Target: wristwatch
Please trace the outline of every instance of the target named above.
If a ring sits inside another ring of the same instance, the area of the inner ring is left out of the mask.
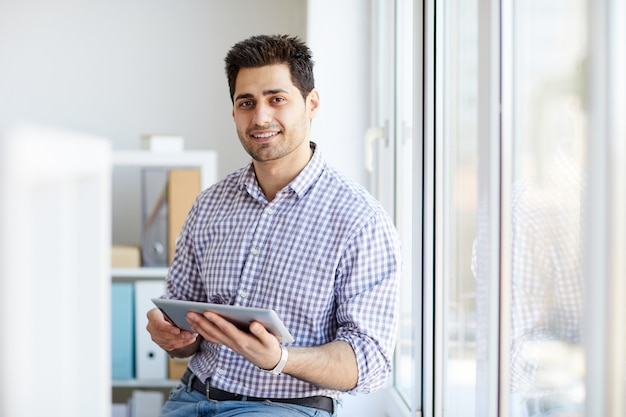
[[[281,351],[281,355],[280,359],[278,363],[273,369],[268,371],[270,373],[274,375],[280,375],[286,364],[288,359],[288,351],[286,347],[282,345],[280,345]]]

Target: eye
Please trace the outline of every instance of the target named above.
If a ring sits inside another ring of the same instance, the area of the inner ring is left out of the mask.
[[[271,99],[271,102],[276,103],[280,103],[285,101],[285,99],[284,97],[276,96]]]
[[[240,101],[239,106],[241,108],[248,108],[254,105],[253,101],[250,100]]]

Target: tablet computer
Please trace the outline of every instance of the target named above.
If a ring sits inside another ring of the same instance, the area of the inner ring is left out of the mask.
[[[223,317],[241,329],[247,331],[251,322],[257,321],[264,325],[269,332],[276,336],[279,341],[283,343],[290,343],[295,340],[278,316],[276,312],[270,309],[256,308],[228,305],[209,303],[189,301],[153,298],[152,301],[175,325],[181,329],[194,332],[185,318],[188,311],[196,312],[201,314],[205,311],[211,311]]]

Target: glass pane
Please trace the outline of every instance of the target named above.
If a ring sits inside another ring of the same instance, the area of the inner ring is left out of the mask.
[[[510,408],[512,416],[581,415],[584,396],[584,356],[580,339],[583,299],[582,247],[584,182],[585,117],[586,7],[586,0],[525,0],[514,2],[513,105],[514,167],[511,208],[512,217],[511,326],[511,395]]]
[[[400,301],[401,317],[399,340],[397,348],[395,381],[397,389],[411,409],[416,409],[420,390],[417,365],[419,344],[415,342],[417,320],[415,314],[421,310],[414,302],[414,284],[420,282],[421,276],[415,277],[412,259],[413,221],[412,203],[414,195],[413,181],[414,181],[412,160],[413,154],[412,140],[413,98],[413,0],[398,0],[396,6],[396,104],[395,124],[396,162],[396,222],[402,244],[404,266],[401,281]]]
[[[444,30],[436,35],[444,37],[438,44],[443,45],[443,71],[437,70],[438,75],[443,73],[442,91],[437,91],[438,100],[443,100],[442,122],[437,124],[443,128],[436,137],[444,142],[439,148],[443,153],[442,209],[436,212],[443,217],[443,256],[442,264],[444,301],[443,314],[443,350],[444,382],[442,394],[443,398],[444,415],[455,417],[460,416],[475,416],[477,352],[476,345],[476,304],[477,282],[472,271],[472,250],[476,234],[478,161],[477,108],[478,63],[478,4],[476,0],[450,0],[442,10]]]

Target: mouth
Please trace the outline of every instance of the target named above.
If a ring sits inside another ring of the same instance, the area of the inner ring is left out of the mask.
[[[258,141],[266,141],[271,139],[280,134],[280,131],[266,131],[260,132],[256,131],[258,132],[252,132],[248,135],[252,138]]]

